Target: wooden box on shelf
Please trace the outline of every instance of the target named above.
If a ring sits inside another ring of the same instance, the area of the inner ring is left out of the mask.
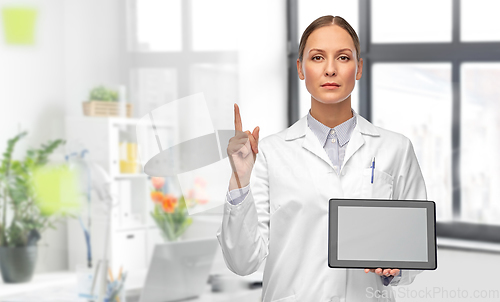
[[[120,103],[113,101],[88,101],[83,103],[83,107],[84,115],[89,116],[105,117],[108,116],[120,116]],[[132,117],[132,104],[126,103],[125,105],[126,117]]]

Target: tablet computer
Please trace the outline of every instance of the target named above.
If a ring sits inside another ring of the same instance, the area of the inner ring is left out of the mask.
[[[435,203],[431,201],[399,200],[346,199],[329,199],[329,222],[328,265],[332,268],[387,268],[433,270],[437,268],[436,249],[435,212]]]

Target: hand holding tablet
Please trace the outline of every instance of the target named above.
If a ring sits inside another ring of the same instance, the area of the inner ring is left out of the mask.
[[[380,276],[388,276],[386,277],[393,276],[397,276],[400,272],[400,270],[398,269],[386,269],[378,268],[376,269],[365,269],[365,273],[366,273],[370,272],[375,273]]]

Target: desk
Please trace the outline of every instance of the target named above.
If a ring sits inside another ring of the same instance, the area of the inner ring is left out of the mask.
[[[0,277],[0,302],[28,302],[32,301],[43,302],[87,302],[87,299],[77,298],[76,272],[65,272],[59,272],[39,274],[35,275],[32,281],[28,283],[14,284],[3,284]],[[242,290],[231,293],[213,293],[208,283],[204,292],[198,298],[186,300],[190,302],[227,302],[231,301],[246,302],[258,302],[261,298],[261,288],[255,289]],[[126,289],[127,302],[134,302],[139,301],[140,292],[146,275],[146,271],[141,271],[130,275],[130,279],[127,280]]]
[[[190,299],[185,302],[232,302],[236,301],[241,302],[261,302],[261,288],[257,289],[251,290],[240,291],[232,293],[215,293],[211,292],[211,286],[207,285],[205,292],[196,299]],[[139,296],[130,296],[127,294],[127,302],[139,302]]]

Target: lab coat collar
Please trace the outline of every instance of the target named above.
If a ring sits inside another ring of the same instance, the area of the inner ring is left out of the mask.
[[[287,141],[296,139],[302,137],[306,135],[308,129],[307,122],[307,115],[305,115],[294,124],[288,128],[285,139]],[[353,113],[356,117],[357,121],[356,126],[351,135],[351,139],[356,131],[364,135],[376,136],[380,136],[380,134],[376,127],[368,121],[354,111]]]
[[[289,128],[284,139],[288,141],[300,138],[306,136],[301,146],[308,150],[320,158],[330,166],[333,168],[333,165],[327,154],[312,131],[307,124],[307,114]],[[363,135],[380,136],[380,135],[376,127],[353,111],[353,113],[357,119],[356,126],[353,131],[345,153],[344,162],[342,165],[342,170],[348,161],[357,150],[363,146],[365,141],[364,140]]]
[[[373,136],[380,136],[380,134],[377,128],[371,123],[361,116],[356,113],[354,113],[357,117],[357,124],[355,128],[356,129],[358,129],[361,134]]]

